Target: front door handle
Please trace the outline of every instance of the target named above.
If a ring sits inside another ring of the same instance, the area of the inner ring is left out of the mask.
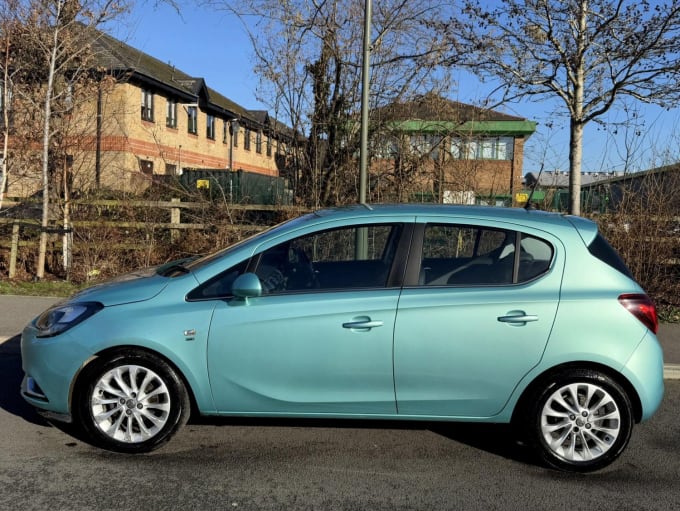
[[[508,323],[515,326],[520,326],[524,325],[528,322],[533,322],[538,321],[538,315],[529,315],[522,311],[511,311],[506,314],[508,315],[498,317],[497,319],[499,322]]]
[[[383,321],[379,320],[372,320],[369,318],[356,318],[350,322],[346,322],[342,324],[343,328],[352,329],[356,329],[365,330],[377,327],[383,326]]]

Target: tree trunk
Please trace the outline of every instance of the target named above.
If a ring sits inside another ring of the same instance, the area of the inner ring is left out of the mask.
[[[570,136],[569,159],[570,164],[569,185],[569,213],[573,215],[580,215],[581,197],[581,177],[582,161],[583,133],[584,125],[581,123],[572,119],[570,125]]]
[[[11,106],[9,89],[10,83],[9,74],[10,52],[10,39],[6,35],[6,44],[4,50],[5,55],[3,65],[2,97],[1,101],[3,106],[3,139],[2,162],[2,170],[0,186],[0,211],[2,208],[4,199],[5,189],[7,187],[8,173],[8,157],[10,116],[9,114]]]
[[[43,198],[41,228],[38,263],[37,265],[36,278],[40,279],[44,278],[47,246],[47,228],[49,224],[49,208],[50,204],[49,197],[49,158],[50,130],[52,93],[54,84],[54,78],[56,65],[59,36],[59,30],[55,29],[53,35],[52,47],[51,51],[44,110],[42,169]]]

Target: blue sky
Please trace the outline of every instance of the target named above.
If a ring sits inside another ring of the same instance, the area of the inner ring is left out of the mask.
[[[159,59],[170,63],[188,74],[204,78],[210,87],[246,108],[253,109],[265,109],[255,98],[258,80],[253,71],[252,52],[250,42],[239,20],[224,12],[197,6],[190,0],[180,0],[181,14],[166,4],[155,5],[152,0],[137,3],[131,14],[117,23],[109,32],[134,47]],[[620,130],[613,135],[614,128],[605,129],[593,123],[586,127],[583,170],[594,171],[624,170],[627,137],[633,155],[631,168],[637,170],[669,162],[661,153],[668,151],[672,160],[680,160],[680,110],[665,111],[657,107],[633,103],[639,111],[639,121],[644,123],[637,135]],[[537,132],[528,140],[525,149],[524,172],[537,171],[543,162],[546,170],[568,170],[568,118],[554,115],[556,103],[534,100],[512,105],[505,105],[497,110],[539,122]],[[457,87],[449,96],[461,102],[475,103],[482,100],[491,87],[464,73],[456,75]],[[608,120],[624,119],[622,109],[614,109],[608,116]]]

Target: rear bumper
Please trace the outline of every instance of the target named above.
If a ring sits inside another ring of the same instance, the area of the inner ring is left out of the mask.
[[[641,420],[644,421],[650,418],[660,406],[664,392],[664,370],[662,349],[656,337],[649,331],[623,368],[622,373],[633,385],[639,397],[642,409]]]

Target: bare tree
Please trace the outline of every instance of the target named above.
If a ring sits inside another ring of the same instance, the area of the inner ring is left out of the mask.
[[[496,79],[500,84],[493,94],[500,94],[501,101],[511,101],[529,97],[559,100],[570,119],[570,213],[580,214],[581,165],[584,127],[592,121],[602,122],[602,116],[620,99],[625,97],[666,105],[679,97],[680,58],[680,0],[660,3],[643,0],[507,0],[490,5],[476,0],[466,0],[464,14],[439,25],[448,40],[456,43],[455,65],[464,64],[483,77]]]
[[[22,26],[19,22],[22,7],[17,0],[8,0],[0,6],[0,125],[2,129],[3,140],[2,145],[2,159],[0,179],[0,209],[2,208],[5,191],[8,185],[10,166],[9,150],[10,146],[10,138],[13,134],[14,103],[13,98],[13,92],[15,77],[20,76],[23,68],[22,58],[17,58],[21,52],[19,47],[22,36]],[[19,148],[14,147],[15,151]]]
[[[16,90],[21,91],[23,103],[34,106],[35,118],[42,121],[41,159],[42,211],[40,242],[36,275],[38,279],[44,278],[49,223],[51,215],[50,198],[54,179],[65,180],[66,155],[59,151],[59,119],[67,117],[73,106],[74,96],[93,69],[91,43],[98,35],[98,27],[126,10],[127,6],[124,1],[112,0],[31,0],[23,3],[25,7],[23,19],[19,20],[26,29],[21,43],[23,51],[29,48],[30,52],[24,51],[22,66],[25,71],[22,86]],[[68,232],[70,219],[68,190],[65,188],[64,230]]]
[[[359,180],[356,159],[359,142],[359,112],[364,2],[357,0],[332,0],[323,2],[263,0],[246,0],[237,7],[231,2],[212,0],[207,3],[219,6],[240,17],[251,39],[255,58],[255,69],[260,78],[259,98],[273,110],[276,117],[292,126],[294,135],[290,146],[289,171],[298,196],[312,206],[356,201]],[[441,60],[442,49],[430,22],[440,14],[439,1],[426,0],[416,3],[404,0],[388,0],[375,5],[373,13],[371,91],[371,104],[375,106],[406,96],[414,91],[422,92],[432,89],[431,81],[440,80],[443,75],[435,77],[432,72]]]

